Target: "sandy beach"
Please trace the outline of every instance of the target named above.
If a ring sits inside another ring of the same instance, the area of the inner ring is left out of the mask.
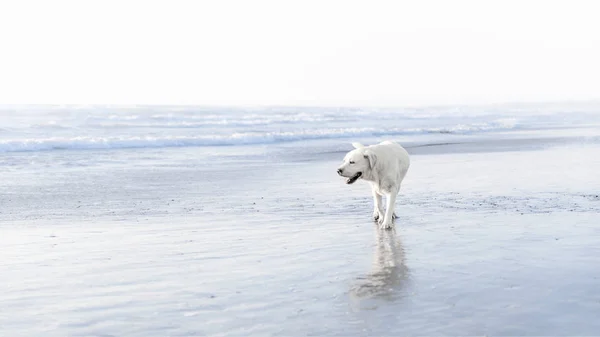
[[[5,161],[29,160],[48,163],[43,171],[5,168],[1,189],[2,256],[0,260],[0,330],[4,336],[326,336],[475,335],[596,335],[600,330],[597,314],[600,310],[600,246],[599,147],[594,144],[571,143],[560,146],[530,147],[520,151],[474,151],[468,146],[420,152],[417,147],[410,150],[413,162],[397,204],[399,216],[394,231],[379,231],[370,218],[372,205],[368,187],[363,181],[348,187],[334,172],[347,143],[339,140],[313,159],[298,150],[296,160],[283,160],[289,149],[316,148],[309,142],[277,148],[258,146],[233,149],[214,148],[134,149],[115,152],[43,152],[37,154],[5,153]],[[78,160],[78,156],[96,158],[92,166]]]

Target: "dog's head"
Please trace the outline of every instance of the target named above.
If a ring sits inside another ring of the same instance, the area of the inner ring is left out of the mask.
[[[369,176],[375,164],[376,158],[374,153],[366,147],[359,143],[352,143],[355,149],[347,153],[343,160],[342,165],[338,168],[337,173],[343,177],[348,178],[346,182],[348,184],[352,184],[362,177]]]

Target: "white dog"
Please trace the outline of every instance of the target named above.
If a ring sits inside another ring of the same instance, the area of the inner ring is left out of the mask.
[[[408,153],[403,147],[396,143],[389,141],[385,141],[378,144],[369,146],[365,146],[359,143],[352,143],[355,149],[347,153],[342,164],[337,171],[340,176],[348,178],[346,184],[352,184],[359,179],[363,179],[371,183],[374,202],[373,218],[380,223],[380,228],[385,229],[392,227],[392,221],[395,216],[394,211],[396,198],[398,194],[403,180],[410,166],[410,161]],[[387,208],[384,213],[382,198],[385,194],[387,201]]]

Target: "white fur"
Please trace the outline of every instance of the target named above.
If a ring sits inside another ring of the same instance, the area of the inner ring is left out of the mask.
[[[359,143],[352,143],[355,149],[347,153],[342,164],[338,169],[338,175],[349,178],[354,176],[360,171],[362,174],[359,179],[367,180],[371,185],[374,202],[373,218],[379,221],[380,228],[391,228],[393,224],[395,202],[403,180],[410,166],[410,161],[408,153],[403,147],[396,143],[389,141],[385,141],[378,144],[369,146],[365,146]],[[387,201],[387,207],[384,212],[383,202],[382,197],[385,196]]]

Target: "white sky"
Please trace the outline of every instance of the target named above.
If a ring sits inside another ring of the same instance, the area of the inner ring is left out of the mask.
[[[510,101],[540,101],[600,99],[600,1],[457,1],[349,1],[308,0],[176,1],[48,1],[0,0],[0,67],[0,104],[36,103],[111,104],[305,105],[420,105],[486,103]]]

